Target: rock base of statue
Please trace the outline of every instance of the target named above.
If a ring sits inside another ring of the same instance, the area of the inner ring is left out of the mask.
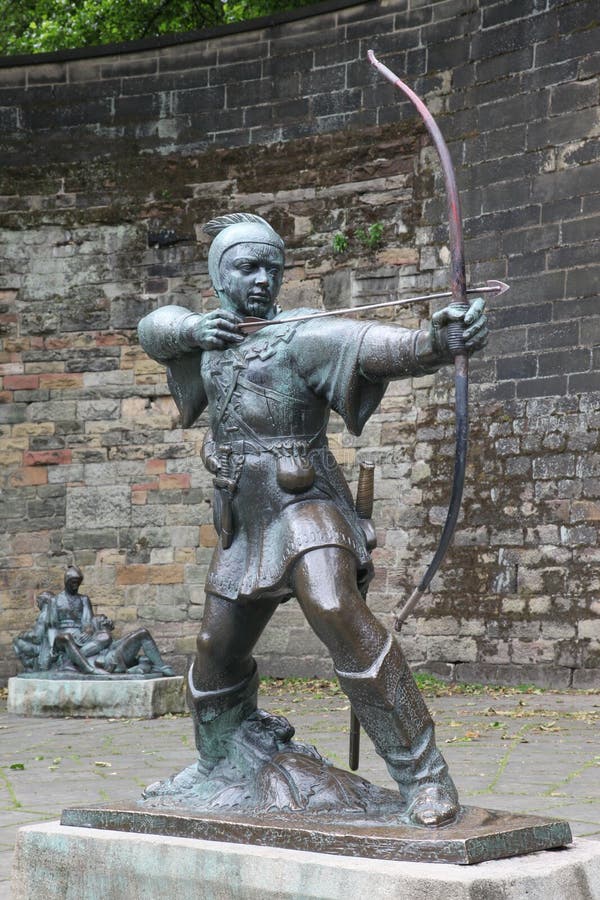
[[[14,900],[62,900],[66,897],[101,898],[105,900],[120,900],[124,897],[142,897],[146,900],[162,900],[166,897],[194,900],[200,895],[207,900],[345,900],[352,896],[406,900],[422,897],[470,900],[474,897],[541,900],[600,900],[600,842],[579,840],[569,848],[467,866],[372,859],[183,837],[66,827],[55,822],[23,827],[18,834],[12,884]]]
[[[54,673],[41,676],[28,674],[9,678],[7,712],[22,716],[81,717],[128,717],[152,718],[169,713],[180,713],[186,710],[184,679],[180,676],[173,677],[128,675],[85,676],[74,673]]]
[[[378,858],[468,864],[560,847],[572,842],[571,832],[567,822],[462,807],[454,820],[440,827],[419,827],[410,819],[411,809],[399,792],[374,785],[357,775],[335,767],[311,745],[293,740],[294,730],[286,718],[257,710],[236,728],[220,730],[220,746],[227,756],[209,765],[202,760],[162,782],[151,785],[135,805],[65,809],[61,820],[62,824],[262,845]]]
[[[312,746],[292,740],[293,730],[286,719],[257,711],[238,727],[219,734],[228,755],[211,766],[200,761],[167,780],[148,787],[138,803],[65,808],[59,825],[23,830],[17,852],[15,897],[52,899],[52,894],[35,891],[52,879],[38,880],[37,860],[44,844],[52,847],[53,863],[63,896],[133,896],[122,876],[130,879],[137,896],[194,898],[201,883],[203,897],[226,898],[344,898],[362,891],[376,897],[450,896],[454,898],[471,897],[473,879],[459,875],[449,862],[466,866],[514,856],[501,872],[501,887],[515,884],[515,865],[524,869],[520,893],[502,893],[503,898],[522,898],[524,884],[529,889],[532,870],[540,877],[540,896],[577,900],[571,876],[563,895],[547,877],[548,866],[528,865],[522,860],[539,856],[539,851],[563,847],[573,840],[567,822],[463,807],[454,821],[438,828],[415,827],[398,792],[379,787],[326,761]],[[105,859],[111,859],[111,882],[104,880]],[[447,890],[449,884],[466,885],[463,893]],[[119,893],[110,894],[112,883],[119,885]],[[441,881],[435,870],[448,870]],[[112,866],[123,868],[117,876]]]

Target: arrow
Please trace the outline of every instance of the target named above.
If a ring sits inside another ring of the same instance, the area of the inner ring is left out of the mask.
[[[332,310],[286,318],[285,320],[277,319],[265,319],[253,317],[247,317],[237,325],[238,329],[250,334],[269,326],[285,323],[303,322],[308,320],[342,315],[347,315],[365,311],[389,307],[405,305],[422,301],[452,297],[452,292],[446,291],[431,294],[427,294],[404,299],[399,299],[374,303],[355,307],[349,307],[337,310]],[[488,280],[485,285],[475,288],[466,288],[466,294],[473,294],[492,293],[500,295],[509,290],[509,285],[499,280]]]

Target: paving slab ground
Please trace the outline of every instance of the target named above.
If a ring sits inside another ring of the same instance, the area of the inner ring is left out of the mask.
[[[600,693],[558,692],[525,693],[487,689],[472,693],[455,693],[442,688],[425,692],[437,726],[438,741],[448,761],[464,803],[492,808],[567,818],[575,835],[600,839]],[[125,719],[30,719],[7,714],[5,704],[0,709],[0,900],[10,899],[9,881],[16,830],[22,825],[58,818],[65,805],[134,800],[145,786],[188,765],[194,756],[191,720],[185,716],[171,716],[153,720]],[[348,701],[330,682],[273,682],[263,685],[262,706],[288,717],[296,727],[297,738],[315,744],[335,765],[347,766]],[[360,774],[385,786],[393,786],[383,763],[363,733]]]

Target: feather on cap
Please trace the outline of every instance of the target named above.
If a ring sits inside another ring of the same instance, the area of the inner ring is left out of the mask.
[[[214,237],[226,228],[230,226],[242,223],[258,223],[271,228],[268,222],[258,215],[249,213],[231,213],[213,219],[203,225],[202,230],[207,234]]]
[[[283,240],[266,220],[257,215],[249,213],[230,213],[211,220],[203,226],[203,231],[213,237],[208,256],[208,262],[209,274],[216,291],[219,292],[222,288],[219,271],[220,262],[224,253],[233,246],[243,243],[263,244],[274,247],[284,254],[285,246]]]

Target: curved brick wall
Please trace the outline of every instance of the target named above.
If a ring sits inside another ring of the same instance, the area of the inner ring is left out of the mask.
[[[600,685],[600,444],[600,315],[597,296],[600,207],[598,84],[600,38],[590,2],[375,1],[349,7],[327,4],[305,17],[290,15],[244,27],[131,46],[0,61],[0,259],[2,514],[0,620],[0,675],[16,671],[9,639],[33,620],[35,591],[60,585],[62,568],[74,559],[85,569],[87,592],[124,627],[148,624],[182,670],[202,611],[202,584],[212,546],[210,483],[198,459],[201,429],[180,430],[162,371],[140,352],[133,327],[155,305],[176,301],[199,311],[212,307],[200,224],[218,212],[243,208],[263,214],[282,230],[290,249],[284,303],[339,306],[447,284],[443,191],[437,165],[421,126],[364,59],[369,46],[425,96],[450,144],[462,191],[471,282],[497,276],[510,282],[513,290],[490,303],[494,335],[485,358],[474,365],[473,438],[464,511],[452,554],[402,640],[411,661],[455,677],[583,685]],[[378,574],[368,601],[383,616],[408,591],[435,548],[447,501],[453,450],[451,381],[443,375],[394,385],[359,441],[332,424],[332,442],[352,481],[358,457],[377,460]],[[265,670],[276,675],[329,672],[322,648],[292,602],[281,609],[260,647]],[[356,230],[377,221],[385,226],[381,245],[367,249]],[[415,326],[431,312],[425,303],[396,317]],[[338,231],[350,239],[347,252],[335,255],[332,240]]]

